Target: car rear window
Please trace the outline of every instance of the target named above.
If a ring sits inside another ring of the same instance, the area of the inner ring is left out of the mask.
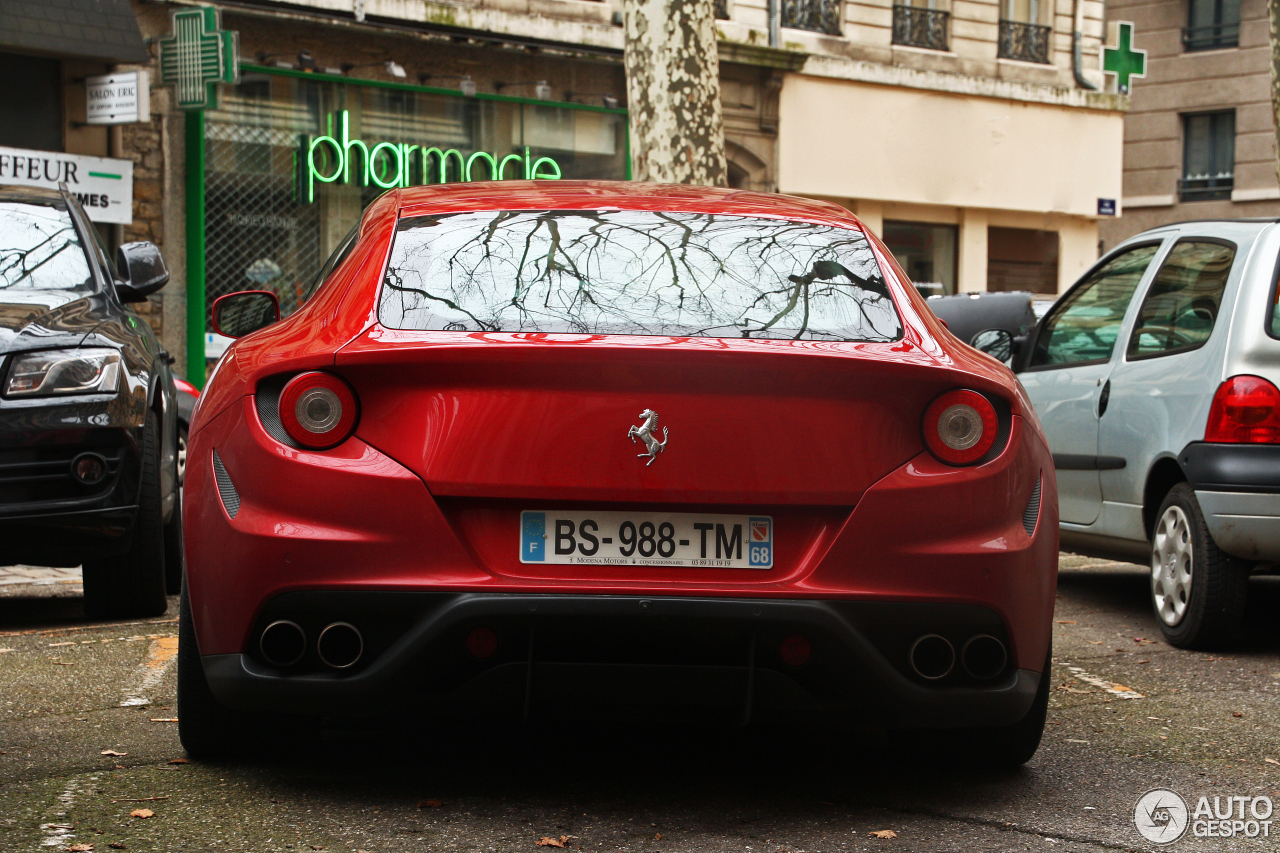
[[[92,287],[91,271],[84,250],[69,213],[64,207],[39,203],[0,202],[0,290],[72,290]]]
[[[399,224],[379,304],[379,321],[391,329],[420,330],[653,335],[720,338],[739,337],[873,342],[897,340],[902,334],[901,322],[866,237],[860,231],[828,225],[740,216],[642,211],[578,210],[570,211],[485,211],[403,219]]]

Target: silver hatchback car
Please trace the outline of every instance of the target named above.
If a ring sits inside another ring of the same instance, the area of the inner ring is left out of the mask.
[[[1183,648],[1210,648],[1231,640],[1242,622],[1249,574],[1280,562],[1280,318],[1276,313],[1280,252],[1280,221],[1191,221],[1147,231],[1118,245],[1065,294],[1027,336],[1013,340],[1007,331],[983,331],[973,344],[997,357],[1010,357],[1044,425],[1057,471],[1063,548],[1090,555],[1150,562],[1152,605],[1167,641]]]

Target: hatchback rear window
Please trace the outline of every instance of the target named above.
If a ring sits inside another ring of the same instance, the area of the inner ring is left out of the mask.
[[[837,226],[740,216],[619,210],[487,211],[403,219],[399,224],[379,304],[379,322],[390,328],[412,330],[616,334],[727,338],[736,337],[876,342],[896,340],[903,334],[900,319],[865,235]]]

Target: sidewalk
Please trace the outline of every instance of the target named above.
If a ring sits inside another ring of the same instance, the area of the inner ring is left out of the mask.
[[[26,585],[54,584],[58,583],[77,584],[82,583],[81,568],[62,568],[19,566],[0,567],[0,587],[19,584]]]

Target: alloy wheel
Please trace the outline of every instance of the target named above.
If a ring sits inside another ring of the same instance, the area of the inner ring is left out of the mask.
[[[1180,506],[1172,505],[1167,507],[1156,526],[1152,550],[1152,592],[1156,611],[1167,626],[1175,626],[1183,620],[1192,594],[1193,558],[1193,547],[1191,527],[1186,514]]]

